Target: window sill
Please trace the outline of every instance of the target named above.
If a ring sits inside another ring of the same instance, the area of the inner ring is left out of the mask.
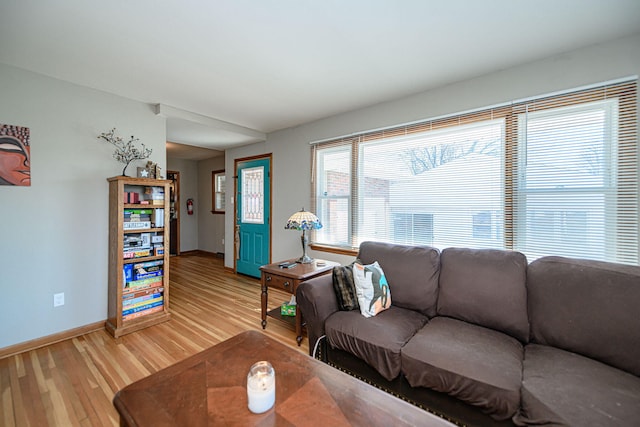
[[[331,246],[319,244],[310,244],[309,247],[314,250],[322,252],[333,253],[338,254],[355,256],[359,253],[357,249],[351,249],[340,247]]]

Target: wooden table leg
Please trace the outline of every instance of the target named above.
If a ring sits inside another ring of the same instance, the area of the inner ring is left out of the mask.
[[[296,328],[296,339],[298,346],[300,346],[303,339],[302,334],[302,314],[301,314],[298,306],[296,306],[295,326]]]
[[[261,295],[261,320],[262,328],[265,330],[267,322],[266,323],[267,312],[268,292],[267,290],[268,288],[265,281],[264,276],[262,278],[262,282],[261,286],[262,290]]]

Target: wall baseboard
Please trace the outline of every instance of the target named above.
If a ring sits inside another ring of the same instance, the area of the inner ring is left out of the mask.
[[[89,333],[97,331],[105,327],[105,320],[86,325],[47,336],[28,341],[3,348],[0,349],[0,359],[16,355],[17,354],[33,350],[49,345]]]
[[[203,256],[217,258],[221,258],[222,253],[215,253],[197,249],[198,250],[182,251],[179,256]]]
[[[179,256],[203,256],[212,258],[223,259],[224,261],[224,253],[220,252],[215,253],[202,250],[192,250],[190,251],[181,252]],[[235,274],[235,268],[231,267],[224,266],[224,270]]]

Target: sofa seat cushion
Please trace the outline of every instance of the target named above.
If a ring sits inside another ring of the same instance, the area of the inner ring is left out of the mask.
[[[640,422],[640,378],[613,367],[577,354],[552,347],[535,344],[530,344],[525,347],[525,357],[523,371],[522,400],[522,410],[513,420],[519,425],[535,424],[539,425],[586,426],[637,426]]]
[[[400,372],[400,350],[415,333],[427,323],[428,318],[424,315],[415,311],[393,306],[373,317],[366,318],[361,315],[359,311],[340,311],[331,315],[325,322],[325,330],[328,342],[331,347],[340,349],[348,352],[363,360],[375,369],[385,378],[390,381],[397,377]]]
[[[520,407],[520,390],[522,374],[523,347],[518,340],[508,335],[486,328],[455,319],[443,317],[435,317],[402,348],[402,372],[412,387],[422,386],[448,394],[477,407],[495,419],[502,420],[512,417]]]

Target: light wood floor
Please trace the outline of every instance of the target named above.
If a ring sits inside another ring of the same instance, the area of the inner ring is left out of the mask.
[[[261,330],[260,289],[259,280],[237,275],[223,269],[223,260],[204,256],[191,255],[171,258],[170,289],[170,308],[172,320],[125,336],[117,342],[103,330],[0,360],[0,426],[119,426],[118,414],[111,403],[116,391],[131,383],[248,329]],[[308,342],[305,337],[301,347],[296,346],[295,333],[287,324],[274,319],[269,319],[264,333],[306,354],[308,350]],[[289,299],[290,295],[269,289],[269,309]]]

